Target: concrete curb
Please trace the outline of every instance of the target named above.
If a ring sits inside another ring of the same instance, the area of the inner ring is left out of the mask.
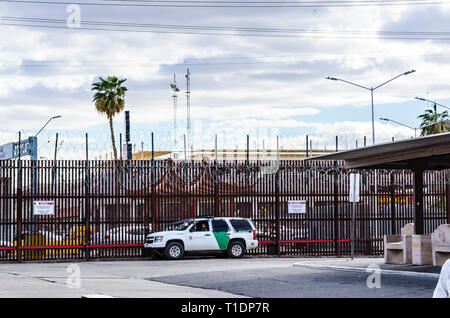
[[[376,271],[380,271],[378,272],[382,274],[398,275],[414,277],[422,277],[435,278],[439,278],[440,274],[415,272],[395,270],[380,269],[378,270],[358,267],[350,267],[330,265],[309,264],[305,263],[294,263],[293,266],[298,267],[302,267],[316,269],[325,269],[342,271],[357,272],[372,273]]]

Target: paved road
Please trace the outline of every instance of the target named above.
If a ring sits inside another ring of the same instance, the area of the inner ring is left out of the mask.
[[[285,298],[290,297],[316,298],[327,297],[431,297],[437,282],[437,279],[398,276],[398,275],[381,276],[381,288],[368,288],[366,282],[369,274],[328,270],[321,270],[293,267],[288,268],[270,268],[258,271],[246,270],[235,272],[223,271],[221,272],[170,276],[153,278],[150,280],[171,284],[216,290],[253,297]]]
[[[204,259],[189,259],[178,261],[106,261],[74,263],[54,263],[0,264],[0,297],[79,297],[86,294],[106,295],[116,297],[249,297],[430,297],[437,282],[437,278],[408,277],[397,275],[381,275],[381,289],[370,289],[365,285],[369,273],[361,273],[298,267],[294,267],[293,263],[314,261],[296,258],[247,258],[238,260],[209,258]],[[77,286],[76,273],[72,270],[80,268],[80,288],[69,288]],[[372,260],[379,263],[380,259]]]

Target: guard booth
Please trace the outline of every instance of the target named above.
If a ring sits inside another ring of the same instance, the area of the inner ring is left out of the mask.
[[[437,171],[441,170],[450,169],[450,133],[443,133],[434,135],[377,144],[361,148],[308,158],[307,161],[322,160],[343,161],[346,169],[353,169],[357,170],[361,169],[370,170],[374,169],[409,170],[413,172],[414,187],[414,235],[430,234],[435,229],[425,229],[424,224],[424,172],[431,170]],[[448,179],[445,185],[445,206],[446,218],[442,223],[450,224],[450,183]],[[397,234],[395,226],[391,228],[391,233],[382,233],[385,234]],[[392,202],[394,208],[396,202]],[[393,220],[395,221],[395,214]]]

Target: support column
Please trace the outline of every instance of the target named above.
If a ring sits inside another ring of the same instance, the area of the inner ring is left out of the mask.
[[[423,174],[424,168],[416,168],[413,170],[414,174],[414,222],[415,234],[424,234],[423,209]]]
[[[446,172],[445,184],[446,194],[446,219],[447,224],[450,224],[450,183],[448,183],[450,178],[449,177],[448,175],[449,173],[448,169]]]
[[[390,199],[391,219],[391,234],[393,235],[397,234],[396,227],[397,229],[396,222],[396,205],[395,198],[396,200],[395,191],[395,176],[393,172],[391,172],[390,177]]]

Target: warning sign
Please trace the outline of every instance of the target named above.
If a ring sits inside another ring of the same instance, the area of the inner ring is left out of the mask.
[[[54,215],[54,210],[55,212],[54,205],[54,201],[34,201],[33,204],[33,215]]]
[[[291,214],[301,213],[304,214],[306,213],[306,200],[289,200],[288,203],[288,213]]]

